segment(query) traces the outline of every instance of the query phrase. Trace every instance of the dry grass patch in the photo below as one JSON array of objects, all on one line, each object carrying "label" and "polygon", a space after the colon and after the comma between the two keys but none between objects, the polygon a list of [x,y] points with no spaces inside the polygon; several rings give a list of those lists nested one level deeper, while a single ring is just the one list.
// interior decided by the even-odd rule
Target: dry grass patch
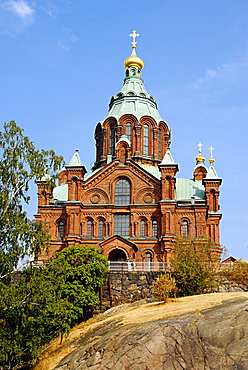
[{"label": "dry grass patch", "polygon": [[189,312],[200,311],[220,304],[223,300],[242,297],[248,298],[248,293],[244,292],[232,292],[228,293],[219,293],[205,294],[174,299],[169,300],[167,303],[156,302],[152,303],[138,305],[134,307],[130,307],[127,303],[122,309],[115,312],[110,316],[104,318],[103,315],[94,317],[86,322],[80,324],[71,330],[70,334],[61,345],[59,337],[53,341],[47,348],[40,357],[39,363],[33,367],[33,370],[53,370],[63,358],[77,348],[74,343],[78,339],[88,332],[113,320],[120,319],[118,325],[141,323],[156,320],[182,315]]}]

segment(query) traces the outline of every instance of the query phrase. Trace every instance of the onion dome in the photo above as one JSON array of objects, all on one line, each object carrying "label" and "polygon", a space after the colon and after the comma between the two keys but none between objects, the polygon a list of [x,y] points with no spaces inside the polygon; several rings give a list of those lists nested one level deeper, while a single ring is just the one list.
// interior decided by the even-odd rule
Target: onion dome
[{"label": "onion dome", "polygon": [[201,149],[203,145],[204,144],[199,143],[198,146],[199,148],[197,157],[195,159],[197,163],[201,162],[205,162],[206,159],[205,158],[202,154],[202,149]]},{"label": "onion dome", "polygon": [[124,62],[124,68],[127,69],[131,66],[133,66],[138,67],[141,71],[144,67],[144,63],[143,60],[136,55],[136,47],[137,41],[136,43],[135,38],[139,36],[139,35],[135,30],[128,36],[133,37],[132,46],[132,52],[131,56],[127,58]]}]

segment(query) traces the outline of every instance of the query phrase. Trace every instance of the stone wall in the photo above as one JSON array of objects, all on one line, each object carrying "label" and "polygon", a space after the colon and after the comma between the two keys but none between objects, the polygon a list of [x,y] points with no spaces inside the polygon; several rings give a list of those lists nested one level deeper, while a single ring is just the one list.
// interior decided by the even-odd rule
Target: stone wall
[{"label": "stone wall", "polygon": [[[163,272],[160,271],[156,272],[115,272],[109,273],[105,284],[100,291],[100,295],[101,305],[102,309],[107,309],[110,307],[117,306],[118,304],[136,301],[142,299],[152,299],[152,285],[156,278]],[[211,292],[237,292],[248,291],[248,287],[247,284],[240,284],[231,282],[227,280],[223,281],[220,280],[218,288]]]},{"label": "stone wall", "polygon": [[101,290],[102,300],[102,306],[106,308],[118,305],[118,304],[128,302],[132,302],[141,299],[148,298],[152,298],[152,284],[161,273],[162,272],[116,272],[114,273],[109,273],[105,284]]}]

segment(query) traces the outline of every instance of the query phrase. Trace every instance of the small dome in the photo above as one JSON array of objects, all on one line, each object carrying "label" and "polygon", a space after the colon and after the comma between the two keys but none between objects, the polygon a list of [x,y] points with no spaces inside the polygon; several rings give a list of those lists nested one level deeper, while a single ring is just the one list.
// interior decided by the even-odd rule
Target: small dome
[{"label": "small dome", "polygon": [[197,163],[200,162],[205,162],[206,159],[205,158],[202,154],[203,153],[199,153],[197,157],[195,159]]},{"label": "small dome", "polygon": [[136,50],[135,52],[136,47],[134,46],[132,46],[132,55],[125,60],[124,63],[124,68],[127,69],[131,66],[135,66],[139,68],[141,71],[144,67],[144,63],[143,60],[136,55]]}]

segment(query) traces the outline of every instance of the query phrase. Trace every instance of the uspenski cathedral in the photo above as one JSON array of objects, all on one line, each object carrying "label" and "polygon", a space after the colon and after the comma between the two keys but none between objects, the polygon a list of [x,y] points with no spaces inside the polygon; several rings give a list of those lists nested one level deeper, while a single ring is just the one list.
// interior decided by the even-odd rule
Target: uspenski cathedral
[{"label": "uspenski cathedral", "polygon": [[192,179],[178,177],[179,165],[174,162],[170,147],[170,129],[158,112],[156,100],[146,90],[142,76],[144,62],[136,54],[137,34],[134,30],[130,35],[132,39],[132,54],[124,61],[125,77],[121,90],[111,97],[106,117],[95,126],[96,157],[91,173],[87,173],[77,149],[73,155],[69,164],[65,165],[59,175],[58,186],[48,189],[44,179],[38,182],[38,210],[35,217],[38,222],[42,222],[50,234],[51,238],[49,253],[40,255],[40,261],[50,258],[55,252],[72,245],[93,245],[99,247],[109,261],[154,261],[168,262],[170,258],[176,238],[181,235],[196,239],[212,238],[213,254],[218,258],[221,252],[219,230],[221,215],[219,208],[219,189],[222,180],[218,176],[215,169],[211,146],[209,164],[205,165],[205,159],[202,153],[202,144],[198,144],[199,148]]}]

